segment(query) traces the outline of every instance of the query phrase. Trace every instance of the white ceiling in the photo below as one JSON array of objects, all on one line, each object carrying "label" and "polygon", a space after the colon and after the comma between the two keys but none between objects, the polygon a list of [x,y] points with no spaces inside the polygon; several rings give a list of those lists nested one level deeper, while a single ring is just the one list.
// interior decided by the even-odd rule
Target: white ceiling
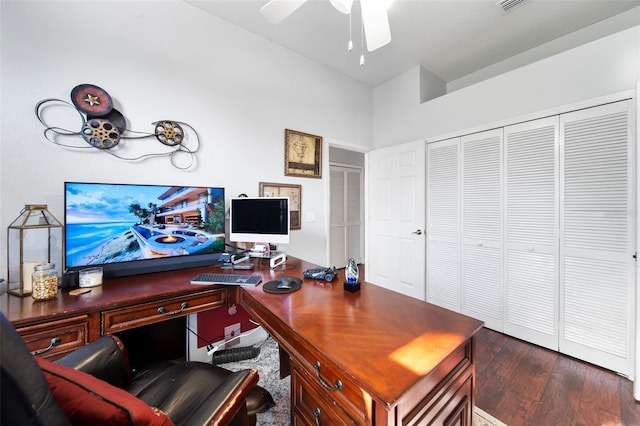
[{"label": "white ceiling", "polygon": [[388,11],[392,38],[391,43],[373,52],[365,52],[365,66],[358,65],[361,49],[359,0],[354,2],[352,20],[354,51],[347,52],[349,33],[349,17],[339,12],[326,0],[310,0],[278,25],[270,24],[258,11],[269,0],[184,0],[191,4],[236,25],[330,67],[374,87],[419,65],[453,86],[463,86],[636,25],[640,25],[640,0],[532,0],[506,13],[492,0],[394,0]]}]

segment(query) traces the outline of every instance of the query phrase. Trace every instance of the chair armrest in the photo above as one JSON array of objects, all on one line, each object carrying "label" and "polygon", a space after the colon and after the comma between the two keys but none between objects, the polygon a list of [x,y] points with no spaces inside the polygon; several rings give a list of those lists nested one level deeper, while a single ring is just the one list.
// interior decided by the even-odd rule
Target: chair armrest
[{"label": "chair armrest", "polygon": [[123,344],[118,337],[111,335],[106,335],[92,342],[57,360],[56,363],[82,371],[107,382],[116,387],[123,388],[131,382],[131,372],[127,354]]},{"label": "chair armrest", "polygon": [[[206,404],[203,404],[197,411],[208,411],[211,415],[207,422],[202,424],[214,425],[231,424],[233,419],[241,424],[248,424],[246,405],[246,400],[250,392],[254,389],[258,382],[259,378],[257,370],[251,369],[245,369],[230,374],[215,390],[211,395]],[[196,419],[200,417],[196,414],[192,417]]]},{"label": "chair armrest", "polygon": [[248,416],[246,400],[256,386],[259,378],[257,370],[249,369],[233,372],[221,367],[202,362],[173,360],[164,362],[136,372],[131,383],[126,390],[149,405],[157,408],[162,411],[177,425],[201,426],[214,425],[246,425]]}]

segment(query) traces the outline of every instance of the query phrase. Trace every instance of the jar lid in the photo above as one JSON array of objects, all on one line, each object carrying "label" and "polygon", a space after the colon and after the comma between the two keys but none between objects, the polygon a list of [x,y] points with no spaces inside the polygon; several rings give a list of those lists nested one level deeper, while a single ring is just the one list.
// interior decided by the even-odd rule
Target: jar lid
[{"label": "jar lid", "polygon": [[44,264],[36,265],[34,268],[35,271],[40,271],[53,269],[55,268],[55,264],[51,263],[46,263]]}]

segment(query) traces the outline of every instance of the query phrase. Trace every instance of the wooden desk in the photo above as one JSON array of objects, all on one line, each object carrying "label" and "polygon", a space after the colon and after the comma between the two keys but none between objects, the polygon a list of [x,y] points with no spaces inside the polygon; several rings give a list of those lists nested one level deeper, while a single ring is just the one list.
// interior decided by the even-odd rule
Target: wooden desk
[{"label": "wooden desk", "polygon": [[[474,349],[474,334],[483,326],[482,322],[365,282],[360,292],[350,293],[343,290],[344,277],[342,273],[332,282],[305,280],[300,290],[289,295],[265,293],[261,287],[243,287],[239,294],[239,302],[279,343],[290,356],[292,380],[292,425],[374,424],[379,425],[421,425],[426,424],[471,425],[475,382]],[[271,273],[264,281],[282,276],[302,276],[302,271],[315,265],[289,257],[285,272]]]},{"label": "wooden desk", "polygon": [[14,325],[25,341],[31,351],[44,351],[51,343],[53,339],[59,339],[59,343],[42,354],[54,360],[105,334],[115,333],[180,317],[228,304],[233,289],[192,285],[188,280],[199,273],[211,271],[210,267],[107,279],[103,286],[94,287],[91,292],[77,296],[70,296],[67,290],[59,290],[57,298],[46,301],[34,301],[32,297],[22,298],[6,294],[0,297],[0,309]]},{"label": "wooden desk", "polygon": [[[0,308],[16,327],[32,350],[45,349],[56,336],[62,341],[45,354],[55,358],[103,335],[159,322],[238,301],[272,334],[289,356],[292,378],[292,425],[373,424],[377,425],[452,424],[470,426],[474,399],[474,334],[482,327],[482,322],[364,282],[359,293],[344,292],[342,274],[332,283],[305,279],[301,290],[290,294],[272,294],[263,292],[262,285],[241,288],[191,285],[188,280],[202,272],[220,272],[219,268],[209,267],[111,279],[85,295],[69,296],[67,291],[61,291],[55,300],[40,302],[14,296],[0,296]],[[304,270],[315,265],[290,257],[286,264],[271,272],[266,260],[254,260],[258,268],[250,273],[262,273],[264,283],[281,276],[301,277]]]}]

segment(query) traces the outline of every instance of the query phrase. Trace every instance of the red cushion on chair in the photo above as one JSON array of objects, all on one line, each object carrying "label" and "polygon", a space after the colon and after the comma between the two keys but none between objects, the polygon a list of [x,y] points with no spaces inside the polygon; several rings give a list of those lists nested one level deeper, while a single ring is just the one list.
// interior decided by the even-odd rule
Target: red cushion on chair
[{"label": "red cushion on chair", "polygon": [[173,422],[160,410],[149,406],[139,399],[123,390],[83,372],[67,367],[59,365],[39,357],[35,357],[47,380],[53,396],[61,407],[70,422],[74,425],[87,425],[92,424],[167,426],[174,426]]}]

